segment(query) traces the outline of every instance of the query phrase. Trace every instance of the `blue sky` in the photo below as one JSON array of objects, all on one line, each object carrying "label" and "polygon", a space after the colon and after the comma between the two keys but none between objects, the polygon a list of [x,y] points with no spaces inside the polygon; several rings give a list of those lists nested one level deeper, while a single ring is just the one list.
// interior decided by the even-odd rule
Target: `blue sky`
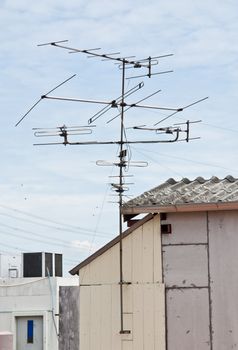
[{"label": "blue sky", "polygon": [[[1,112],[1,130],[0,232],[3,252],[38,251],[56,251],[64,253],[66,271],[71,268],[94,250],[115,236],[118,229],[118,216],[117,205],[109,202],[115,200],[110,189],[108,176],[117,174],[117,169],[97,167],[94,163],[99,159],[116,160],[118,147],[93,147],[33,146],[39,139],[33,137],[32,127],[53,127],[63,125],[83,125],[101,106],[43,100],[18,127],[13,126],[39,97],[72,74],[78,75],[57,91],[55,95],[93,99],[110,100],[120,95],[120,71],[112,62],[103,62],[78,54],[69,55],[66,51],[51,47],[36,47],[39,43],[68,39],[71,46],[83,49],[101,47],[104,52],[120,51],[123,56],[134,55],[138,58],[173,53],[174,56],[161,60],[156,70],[175,70],[172,74],[156,76],[152,79],[128,80],[127,90],[142,80],[146,86],[137,94],[131,97],[127,102],[133,102],[159,89],[160,93],[145,103],[179,108],[208,95],[209,99],[188,109],[165,122],[163,126],[189,120],[202,120],[202,124],[193,124],[191,136],[201,136],[200,140],[184,143],[149,146],[138,145],[132,148],[133,160],[149,161],[149,166],[138,170],[131,168],[129,173],[135,175],[128,194],[135,196],[173,177],[177,180],[186,177],[193,179],[198,176],[208,178],[214,175],[222,178],[229,174],[238,177],[237,141],[238,129],[237,123],[238,67],[238,5],[236,1],[219,2],[214,0],[191,1],[187,0],[149,1],[78,1],[44,0],[38,3],[27,0],[2,0],[0,4],[1,42],[0,58],[1,76],[0,88]],[[136,109],[127,112],[125,124],[129,127],[140,123],[151,125],[165,116],[165,112]],[[118,139],[119,124],[117,120],[109,125],[104,122],[114,113],[110,112],[107,117],[100,118],[93,137],[98,140]],[[141,133],[128,130],[128,138],[141,138]]]}]

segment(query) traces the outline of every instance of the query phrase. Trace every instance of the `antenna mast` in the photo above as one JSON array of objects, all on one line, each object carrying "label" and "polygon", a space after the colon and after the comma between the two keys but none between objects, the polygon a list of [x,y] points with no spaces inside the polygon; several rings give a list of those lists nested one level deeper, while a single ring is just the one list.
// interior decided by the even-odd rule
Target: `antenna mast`
[{"label": "antenna mast", "polygon": [[[89,57],[95,57],[100,58],[104,61],[109,60],[117,63],[122,72],[121,77],[121,95],[116,99],[109,101],[88,100],[84,99],[53,96],[49,95],[55,90],[73,78],[75,74],[62,82],[45,94],[26,112],[16,124],[16,126],[20,124],[27,115],[44,99],[60,100],[72,102],[91,103],[105,106],[90,118],[87,126],[78,126],[68,127],[64,125],[60,127],[48,129],[33,128],[36,137],[59,136],[63,138],[63,142],[38,143],[37,145],[54,145],[58,144],[69,145],[111,145],[115,144],[119,145],[119,161],[115,162],[97,161],[97,165],[115,165],[119,167],[119,183],[112,183],[112,188],[118,193],[119,215],[119,254],[120,278],[119,282],[120,288],[120,334],[128,334],[132,331],[124,328],[123,291],[123,285],[132,283],[129,281],[125,281],[123,277],[123,220],[122,209],[124,192],[126,189],[124,181],[124,169],[129,166],[129,162],[132,166],[147,166],[147,162],[135,162],[127,160],[127,150],[124,145],[135,144],[147,144],[183,141],[188,141],[197,138],[190,138],[189,133],[189,128],[190,124],[198,121],[188,122],[167,127],[157,127],[157,125],[177,113],[195,104],[207,99],[207,97],[194,102],[184,107],[176,108],[146,105],[140,103],[161,91],[159,90],[134,103],[130,104],[126,103],[126,98],[135,93],[144,86],[143,82],[138,84],[128,91],[125,91],[125,83],[126,79],[146,77],[150,78],[154,75],[163,74],[172,72],[171,70],[162,72],[152,72],[152,67],[159,64],[159,59],[171,56],[173,54],[145,58],[138,60],[133,57],[118,57],[119,52],[106,54],[99,52],[100,48],[90,49],[78,49],[66,45],[68,40],[53,42],[37,45],[41,46],[49,45],[67,50],[71,53],[81,53],[85,54]],[[129,108],[138,108],[160,110],[171,112],[168,116],[157,122],[151,127],[145,125],[139,126],[133,126],[132,129],[147,132],[154,132],[158,135],[163,134],[169,136],[169,139],[141,140],[131,141],[126,139],[125,134],[125,125],[124,121],[125,113]],[[73,135],[92,134],[93,123],[113,107],[120,107],[121,109],[119,114],[107,121],[107,124],[116,118],[120,116],[120,136],[119,140],[109,141],[95,141],[75,142],[69,141],[69,137]],[[141,68],[146,70],[146,73],[141,75],[126,77],[126,68]],[[181,133],[185,133],[185,138],[180,139]],[[186,125],[186,129],[182,129],[180,125]]]},{"label": "antenna mast", "polygon": [[121,310],[120,314],[121,328],[120,333],[130,333],[130,330],[126,330],[124,329],[123,314],[124,314],[123,309],[123,285],[124,281],[123,274],[123,255],[122,238],[123,230],[122,223],[123,219],[122,212],[121,213],[122,209],[123,186],[123,169],[125,154],[125,150],[123,150],[124,142],[124,105],[125,83],[125,64],[126,66],[125,60],[123,60],[122,67],[122,87],[121,89],[122,95],[121,119],[120,124],[121,122],[120,131],[120,148],[119,159],[120,163],[119,182],[119,235],[120,233],[119,249],[120,259],[119,257],[120,269],[120,310]]}]

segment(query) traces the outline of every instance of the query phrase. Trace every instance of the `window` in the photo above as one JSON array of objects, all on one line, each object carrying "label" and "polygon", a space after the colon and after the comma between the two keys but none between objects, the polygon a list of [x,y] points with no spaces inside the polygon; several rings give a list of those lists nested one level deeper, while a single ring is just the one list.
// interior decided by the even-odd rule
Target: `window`
[{"label": "window", "polygon": [[33,343],[33,333],[34,321],[32,320],[27,320],[27,343]]}]

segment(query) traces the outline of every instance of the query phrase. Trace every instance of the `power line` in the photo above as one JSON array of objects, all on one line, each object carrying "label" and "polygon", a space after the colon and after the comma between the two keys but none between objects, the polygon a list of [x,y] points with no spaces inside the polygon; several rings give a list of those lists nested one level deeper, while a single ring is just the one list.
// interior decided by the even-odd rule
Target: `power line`
[{"label": "power line", "polygon": [[229,168],[223,167],[219,165],[211,163],[207,163],[191,159],[189,159],[177,156],[173,156],[169,154],[165,154],[160,152],[156,152],[151,150],[148,150],[140,148],[136,148],[134,147],[135,150],[139,152],[139,150],[141,150],[145,152],[152,153],[158,155],[163,156],[167,158],[171,158],[179,160],[183,160],[189,162],[202,165],[212,167],[210,166],[230,171],[234,171],[234,170]]},{"label": "power line", "polygon": [[[168,170],[173,172],[173,173],[178,175],[182,177],[183,177],[185,176],[180,173],[172,169],[163,163],[163,164],[154,158],[145,154],[144,152],[149,152],[150,151],[143,149],[134,147],[130,147],[135,151],[146,157],[151,160],[155,163],[166,169],[168,169]],[[157,155],[161,153],[157,153],[153,151],[150,152],[151,153],[155,154]],[[142,150],[144,151],[143,153]]]},{"label": "power line", "polygon": [[23,229],[13,226],[6,224],[0,222],[0,226],[2,226],[9,229],[16,231],[25,233],[30,234],[34,236],[42,238],[41,237],[51,240],[54,240],[54,242],[56,238],[58,242],[59,241],[64,244],[68,244],[68,241],[60,239],[57,237],[58,238],[51,237],[41,234],[35,233],[35,232]]},{"label": "power line", "polygon": [[[1,243],[0,246],[0,256],[1,254],[10,255],[16,255],[21,256],[22,253],[25,253],[32,252],[32,250],[28,250],[24,248],[26,247],[22,248],[11,245]],[[71,259],[66,257],[66,255],[65,254],[63,259],[64,261],[64,266],[72,266],[73,263],[74,265],[78,263],[78,259]],[[7,248],[14,249],[15,251],[4,250],[1,247],[3,246]],[[16,253],[16,251],[20,251],[18,252],[20,253]]]},{"label": "power line", "polygon": [[[234,133],[238,133],[238,130],[227,127],[226,127],[219,125],[211,123],[208,123],[201,121],[201,125],[210,126],[208,127],[220,129],[226,131]],[[166,117],[170,117],[172,115],[169,115],[161,111],[151,110],[149,110],[148,113],[164,116],[166,119]],[[176,115],[176,119],[183,120],[185,119],[181,117]]]},{"label": "power line", "polygon": [[[10,229],[17,232],[20,232],[20,234],[6,232],[0,231],[0,235],[2,234],[15,237],[29,241],[33,241],[41,243],[45,243],[49,245],[58,246],[62,248],[68,248],[74,250],[82,250],[82,247],[75,245],[77,244],[70,243],[66,241],[63,241],[57,238],[54,239],[49,237],[43,236],[39,234],[24,230],[0,223],[0,225]],[[30,234],[37,237],[41,238],[43,237],[44,239],[40,239],[33,237],[29,237],[21,234],[21,233],[25,233]],[[49,241],[45,240],[46,239],[50,240],[54,240],[54,242]]]},{"label": "power line", "polygon": [[[108,193],[109,187],[107,186],[104,194],[102,204],[98,218],[95,229],[96,232],[98,226],[101,219],[102,214],[104,205],[105,203],[106,197]],[[93,238],[92,236],[92,239],[90,243],[89,254],[92,252],[92,247],[94,243],[95,239],[95,235]],[[85,272],[86,272],[84,269],[84,272],[82,276],[81,275],[81,280],[83,283]],[[110,175],[112,175],[114,168],[115,167],[112,167]],[[117,155],[118,151],[118,149],[116,153]]]},{"label": "power line", "polygon": [[22,253],[22,249],[17,246],[11,245],[4,243],[1,242],[0,244],[0,248],[2,252],[1,246],[3,246],[7,248],[14,249],[18,251],[21,251]]},{"label": "power line", "polygon": [[[57,230],[61,230],[68,231],[73,233],[76,231],[81,230],[89,233],[93,234],[95,233],[93,229],[90,229],[81,227],[59,222],[51,219],[40,216],[24,211],[4,205],[0,204],[0,207],[4,208],[4,209],[13,211],[22,215],[28,216],[39,220],[51,223],[57,225],[63,226],[63,228],[58,227],[53,227],[57,229]],[[19,220],[24,221],[42,226],[52,228],[52,227],[52,226],[46,224],[34,222],[35,221],[30,221],[26,219],[15,217],[15,218]],[[103,232],[96,232],[99,234],[107,236],[109,235],[109,233]],[[8,214],[1,214],[0,212],[0,215],[10,215]]]},{"label": "power line", "polygon": [[234,133],[238,133],[238,130],[232,129],[225,127],[220,126],[218,125],[207,123],[202,122],[202,124],[208,126],[219,129],[226,131],[232,132]]},{"label": "power line", "polygon": [[69,232],[74,235],[80,236],[84,235],[85,236],[91,236],[96,234],[96,236],[101,237],[107,237],[110,235],[102,234],[88,232],[79,232],[81,231],[76,232],[73,230],[72,230],[65,228],[56,227],[42,223],[40,223],[30,220],[22,218],[17,217],[9,214],[4,213],[0,213],[0,215],[4,216],[18,220],[32,224],[39,226],[44,227],[50,228],[51,230],[55,230],[59,231],[63,233],[65,232]]}]

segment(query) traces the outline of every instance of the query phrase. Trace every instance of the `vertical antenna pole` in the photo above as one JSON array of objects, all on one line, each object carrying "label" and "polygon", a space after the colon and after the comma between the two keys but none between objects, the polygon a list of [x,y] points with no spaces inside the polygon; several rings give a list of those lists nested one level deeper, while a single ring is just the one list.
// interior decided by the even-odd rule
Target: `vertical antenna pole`
[{"label": "vertical antenna pole", "polygon": [[119,232],[120,236],[119,247],[120,250],[119,254],[120,274],[120,316],[121,328],[120,333],[122,334],[124,333],[123,314],[123,261],[122,240],[122,236],[123,232],[122,223],[123,218],[122,215],[122,206],[123,184],[123,171],[124,159],[123,155],[124,135],[124,105],[125,83],[125,59],[123,59],[122,68],[122,85],[121,90],[122,88],[121,94],[122,98],[121,102],[120,135],[120,148],[119,159],[120,157],[119,174]]},{"label": "vertical antenna pole", "polygon": [[189,142],[189,128],[190,124],[189,126],[189,121],[186,122],[187,128],[186,132],[187,132],[186,138],[186,142]]},{"label": "vertical antenna pole", "polygon": [[151,58],[149,55],[148,62],[149,60],[148,67],[148,77],[151,78]]}]

